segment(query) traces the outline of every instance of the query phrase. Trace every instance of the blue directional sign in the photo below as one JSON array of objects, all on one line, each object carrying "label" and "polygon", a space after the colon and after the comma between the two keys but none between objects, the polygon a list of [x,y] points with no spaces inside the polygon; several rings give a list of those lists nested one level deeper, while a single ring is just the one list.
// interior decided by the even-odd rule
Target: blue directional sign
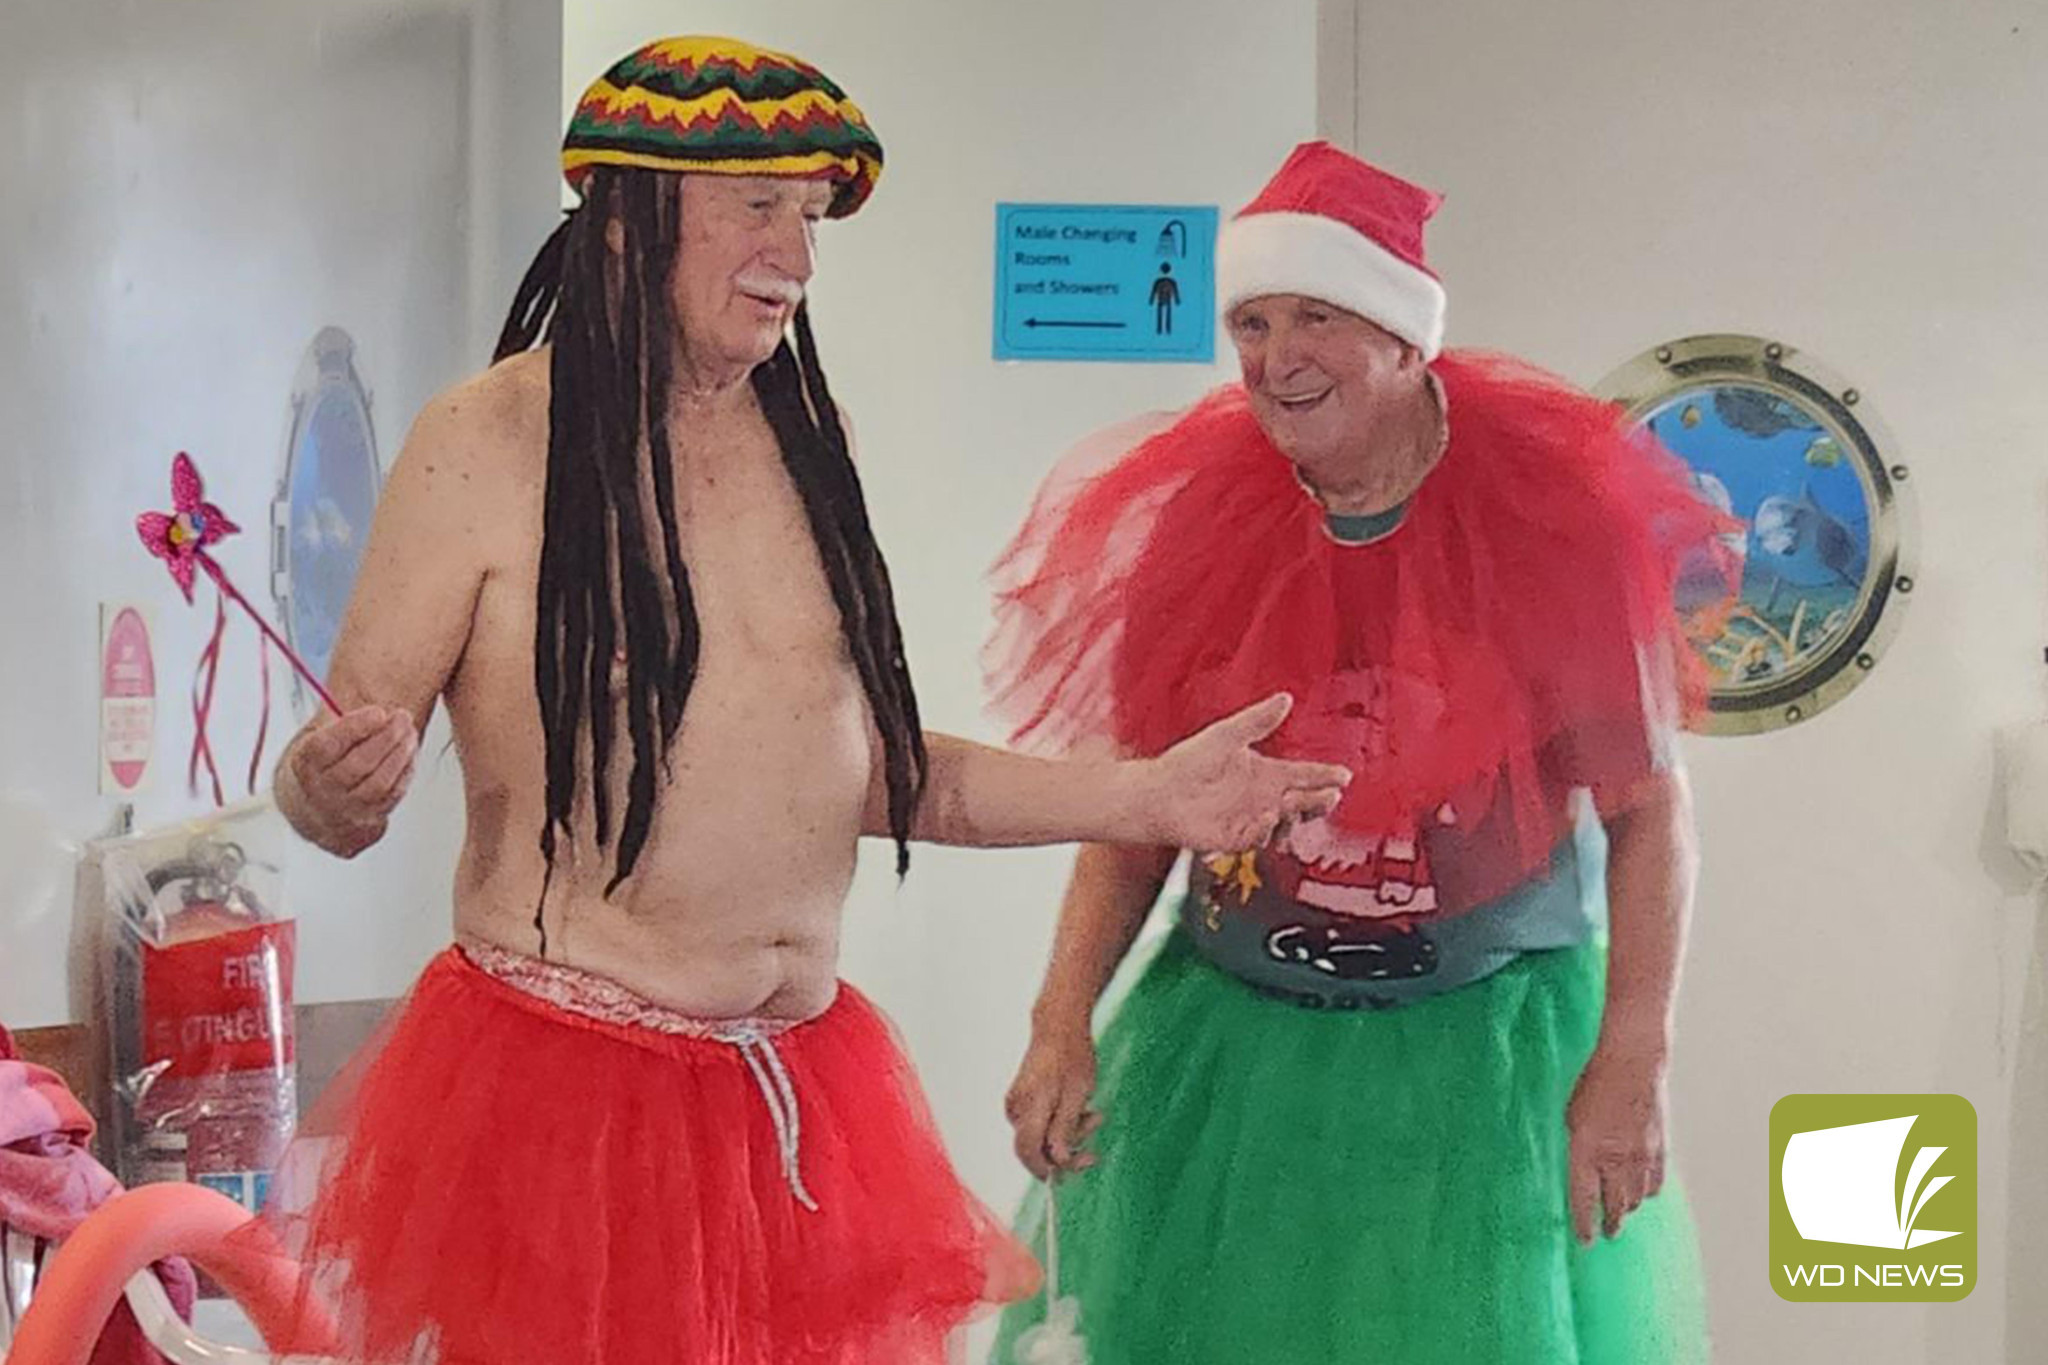
[{"label": "blue directional sign", "polygon": [[1139,361],[1209,363],[1215,358],[1214,250],[1218,215],[1215,207],[998,204],[996,218],[994,355],[997,360]]}]

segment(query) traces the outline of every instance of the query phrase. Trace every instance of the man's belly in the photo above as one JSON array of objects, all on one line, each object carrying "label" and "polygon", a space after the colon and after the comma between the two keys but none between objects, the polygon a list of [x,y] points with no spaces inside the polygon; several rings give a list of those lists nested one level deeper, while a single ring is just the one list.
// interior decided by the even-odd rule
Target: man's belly
[{"label": "man's belly", "polygon": [[[579,813],[572,856],[559,862],[547,897],[548,957],[618,981],[651,1000],[700,1017],[810,1018],[828,1008],[836,991],[840,918],[855,864],[871,763],[864,706],[859,698],[758,686],[741,695],[701,677],[657,798],[652,824],[631,878],[606,898],[616,850],[597,850],[587,806]],[[503,798],[480,807],[531,829],[471,830],[472,848],[491,848],[495,858],[466,857],[457,895],[457,929],[518,953],[538,951],[534,921],[544,868],[537,851],[541,803]],[[624,815],[623,770],[615,774],[614,825]]]},{"label": "man's belly", "polygon": [[[787,906],[767,918],[779,921],[775,928],[733,926],[726,915],[685,906],[668,907],[659,917],[625,912],[616,905],[593,899],[550,910],[549,959],[613,980],[639,996],[692,1017],[709,1020],[752,1018],[807,1020],[826,1011],[837,992],[838,906],[821,915],[792,914]],[[457,934],[531,956],[538,945],[529,919],[458,907]]]}]

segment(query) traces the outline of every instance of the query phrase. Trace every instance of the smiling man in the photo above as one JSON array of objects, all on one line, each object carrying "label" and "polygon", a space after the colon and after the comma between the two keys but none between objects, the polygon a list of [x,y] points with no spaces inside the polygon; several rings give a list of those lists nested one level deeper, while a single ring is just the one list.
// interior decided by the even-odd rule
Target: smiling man
[{"label": "smiling man", "polygon": [[[1275,750],[1350,768],[1350,793],[1331,817],[1295,822],[1274,841],[1196,858],[1177,922],[1096,1043],[1090,1018],[1182,849],[1095,845],[1079,854],[1009,1108],[1021,1160],[1055,1184],[1062,1292],[1077,1296],[1095,1365],[1362,1360],[1414,1365],[1507,1361],[1658,1365],[1704,1357],[1696,1252],[1683,1203],[1666,1183],[1666,1066],[1694,861],[1689,802],[1669,731],[1698,688],[1671,596],[1679,555],[1716,528],[1670,459],[1630,438],[1615,411],[1516,361],[1440,350],[1446,294],[1423,254],[1436,196],[1322,143],[1303,146],[1220,237],[1218,283],[1243,375],[1104,468],[1058,470],[1004,564],[992,683],[1021,741],[1158,753],[1189,717],[1288,687],[1300,700]],[[1036,1302],[1011,1310],[998,1357],[1047,1330]],[[1043,1237],[1044,1198],[1034,1198],[1024,1230]]]}]

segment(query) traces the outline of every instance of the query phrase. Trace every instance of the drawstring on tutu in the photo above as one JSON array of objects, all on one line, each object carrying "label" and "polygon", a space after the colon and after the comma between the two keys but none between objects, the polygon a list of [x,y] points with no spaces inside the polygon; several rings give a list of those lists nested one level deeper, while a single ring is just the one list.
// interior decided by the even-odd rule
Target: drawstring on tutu
[{"label": "drawstring on tutu", "polygon": [[712,1037],[735,1048],[752,1073],[767,1106],[776,1134],[783,1172],[794,1198],[806,1211],[819,1212],[819,1206],[804,1185],[801,1172],[801,1113],[795,1090],[770,1033],[759,1025],[749,1022],[716,1031]]}]

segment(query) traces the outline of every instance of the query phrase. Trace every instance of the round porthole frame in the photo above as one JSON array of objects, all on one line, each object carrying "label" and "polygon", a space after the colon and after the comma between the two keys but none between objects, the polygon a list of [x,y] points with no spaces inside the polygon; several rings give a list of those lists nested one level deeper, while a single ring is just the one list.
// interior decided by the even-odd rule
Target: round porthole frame
[{"label": "round porthole frame", "polygon": [[[1753,735],[1802,723],[1844,700],[1875,668],[1903,626],[1904,609],[1916,586],[1916,519],[1908,467],[1862,391],[1821,362],[1788,343],[1751,335],[1717,334],[1688,337],[1651,347],[1608,375],[1593,391],[1622,407],[1632,421],[1646,425],[1692,394],[1710,403],[1718,390],[1748,390],[1791,406],[1829,439],[1862,488],[1867,529],[1861,580],[1845,621],[1805,658],[1796,617],[1788,649],[1785,634],[1751,609],[1764,644],[1776,643],[1787,667],[1752,678],[1727,676],[1732,664],[1711,653],[1708,662],[1717,669],[1707,708],[1688,728],[1709,735]],[[1697,473],[1701,472],[1681,443],[1665,442]],[[1753,525],[1745,549],[1745,564],[1759,542]],[[1753,514],[1735,510],[1747,524]]]},{"label": "round porthole frame", "polygon": [[[303,538],[308,528],[293,526],[294,498],[304,483],[320,492],[322,503],[333,504],[337,471],[350,481],[341,494],[353,504],[345,515],[335,507],[353,547],[344,583],[352,588],[382,485],[383,472],[377,444],[371,396],[355,366],[356,344],[345,330],[328,325],[310,342],[295,379],[284,446],[283,468],[271,508],[271,585],[281,631],[306,662],[324,677],[331,658],[309,636],[303,617],[314,592],[338,594],[342,600],[322,602],[337,635],[347,594],[341,583],[316,584],[304,570],[295,531]],[[305,715],[316,701],[309,688],[294,674],[294,703],[299,714]],[[320,525],[321,510],[314,511],[314,534],[333,534],[334,527]]]}]

